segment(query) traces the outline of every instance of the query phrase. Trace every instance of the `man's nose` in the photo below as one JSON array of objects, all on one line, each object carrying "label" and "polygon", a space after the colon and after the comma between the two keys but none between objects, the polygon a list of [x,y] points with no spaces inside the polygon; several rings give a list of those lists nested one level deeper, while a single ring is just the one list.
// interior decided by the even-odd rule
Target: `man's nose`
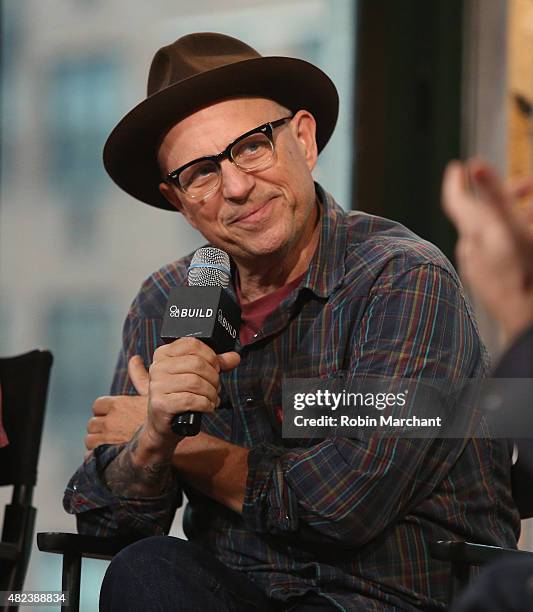
[{"label": "man's nose", "polygon": [[240,202],[246,201],[255,184],[255,179],[253,175],[240,169],[234,164],[228,160],[224,160],[221,165],[222,193],[223,197],[229,200]]}]

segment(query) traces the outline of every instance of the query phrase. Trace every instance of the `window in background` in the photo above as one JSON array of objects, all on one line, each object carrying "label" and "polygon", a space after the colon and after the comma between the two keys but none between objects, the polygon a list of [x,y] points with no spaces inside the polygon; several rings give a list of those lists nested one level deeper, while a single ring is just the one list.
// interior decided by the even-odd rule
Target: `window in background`
[{"label": "window in background", "polygon": [[[1,100],[1,115],[0,119],[1,133],[1,170],[0,179],[3,179],[5,175],[13,172],[16,161],[14,152],[15,134],[17,127],[17,114],[18,108],[16,86],[16,71],[18,67],[18,59],[20,51],[24,16],[19,3],[11,2],[4,2],[0,1],[2,16],[0,23],[0,44],[1,48],[0,59],[0,67],[2,79]],[[4,85],[8,82],[12,86],[8,88]]]},{"label": "window in background", "polygon": [[51,412],[63,415],[84,412],[83,418],[89,413],[92,403],[97,395],[102,395],[108,392],[115,360],[119,330],[112,329],[112,313],[105,303],[105,295],[99,299],[93,295],[86,297],[78,294],[74,297],[63,296],[50,306],[46,318],[46,325],[48,340],[47,345],[55,355],[54,376],[51,380],[49,408]]},{"label": "window in background", "polygon": [[120,113],[121,65],[109,57],[96,53],[72,58],[62,58],[50,67],[46,81],[47,85],[45,115],[47,177],[50,187],[65,203],[65,213],[69,216],[66,226],[71,248],[89,248],[94,246],[95,235],[96,211],[108,179],[101,163],[101,153],[105,140]]}]

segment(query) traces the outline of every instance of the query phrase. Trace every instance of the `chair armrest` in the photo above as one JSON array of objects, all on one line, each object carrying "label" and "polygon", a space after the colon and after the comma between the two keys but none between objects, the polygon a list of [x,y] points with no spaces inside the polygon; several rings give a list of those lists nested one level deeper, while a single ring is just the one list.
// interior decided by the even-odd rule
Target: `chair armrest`
[{"label": "chair armrest", "polygon": [[110,559],[121,550],[128,545],[138,540],[140,538],[126,537],[107,537],[83,535],[72,533],[46,532],[37,533],[37,544],[40,551],[61,554],[65,554],[78,555],[85,558]]},{"label": "chair armrest", "polygon": [[482,565],[501,557],[515,557],[518,555],[533,557],[533,552],[524,551],[472,543],[463,541],[436,541],[430,542],[429,549],[432,557],[439,560],[470,565]]}]

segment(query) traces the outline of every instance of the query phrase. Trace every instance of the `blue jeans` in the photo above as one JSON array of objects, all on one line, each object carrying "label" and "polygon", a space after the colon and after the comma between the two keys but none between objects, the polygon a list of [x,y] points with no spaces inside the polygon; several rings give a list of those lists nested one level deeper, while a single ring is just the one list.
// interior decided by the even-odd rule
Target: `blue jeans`
[{"label": "blue jeans", "polygon": [[270,600],[257,585],[243,574],[225,566],[211,554],[192,542],[167,536],[145,538],[122,550],[112,561],[105,575],[100,592],[100,612],[244,612],[253,611],[278,612],[284,610],[295,612],[316,612],[336,609],[328,601],[313,594],[305,595],[302,600],[284,604]]}]

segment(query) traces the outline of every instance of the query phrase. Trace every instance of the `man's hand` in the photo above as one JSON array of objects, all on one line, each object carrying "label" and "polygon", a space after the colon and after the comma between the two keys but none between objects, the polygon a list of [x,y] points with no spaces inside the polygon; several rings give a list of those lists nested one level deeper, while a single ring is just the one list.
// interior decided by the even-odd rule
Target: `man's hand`
[{"label": "man's hand", "polygon": [[[457,162],[450,163],[445,172],[443,184],[443,208],[457,228],[459,235],[456,251],[457,261],[462,277],[501,325],[505,335],[505,342],[509,343],[527,327],[533,323],[533,237],[530,227],[531,210],[520,210],[517,200],[533,193],[533,181],[527,181],[513,188],[506,187],[492,168],[480,160],[472,160],[465,166]],[[466,176],[470,176],[474,194],[469,188]]]},{"label": "man's hand", "polygon": [[[170,478],[170,463],[194,487],[237,512],[242,510],[247,474],[247,450],[201,432],[196,436],[180,440],[170,431],[170,421],[177,407],[196,410],[201,402],[209,412],[219,403],[218,394],[220,390],[219,373],[237,366],[240,361],[239,355],[234,352],[216,356],[206,345],[195,339],[182,339],[156,350],[153,365],[149,374],[139,356],[132,357],[128,364],[128,374],[139,396],[106,396],[98,398],[93,405],[94,416],[89,420],[85,442],[89,451],[101,444],[117,444],[129,442],[126,448],[106,470],[106,482],[111,489],[123,495],[158,495]],[[156,443],[152,445],[153,433],[149,435],[148,458],[143,450],[145,446],[149,393],[151,401],[151,418],[171,439],[170,446],[174,448],[171,459],[159,456]],[[191,395],[199,396],[191,402]]]},{"label": "man's hand", "polygon": [[[239,355],[234,352],[217,355],[207,345],[195,338],[182,338],[160,347],[154,352],[153,361],[149,371],[148,390],[148,407],[142,424],[122,451],[107,467],[104,474],[105,482],[112,492],[125,496],[156,496],[166,489],[172,478],[172,460],[176,447],[183,438],[175,434],[171,428],[171,421],[176,414],[187,411],[212,412],[220,402],[218,394],[220,390],[219,372],[235,368],[240,361]],[[141,381],[137,390],[144,393],[146,389],[146,374],[138,368],[131,379]],[[242,494],[242,483],[239,479],[237,494],[233,493],[231,500],[238,508]],[[211,477],[211,469],[207,477]]]},{"label": "man's hand", "polygon": [[[129,441],[133,435],[144,422],[147,416],[149,386],[150,378],[140,356],[133,356],[128,363],[128,375],[139,395],[137,396],[121,395],[117,396],[103,396],[96,399],[92,408],[94,416],[88,422],[85,443],[87,449],[91,450],[102,444],[119,444]],[[204,344],[194,339],[190,339],[195,344],[200,344],[203,353],[207,353],[213,360],[214,368],[220,370],[231,369],[239,363],[240,359],[237,353],[228,353],[217,356]],[[219,389],[218,376],[217,372],[217,402]],[[188,339],[180,339],[184,342],[188,342]],[[195,373],[190,373],[192,377]]]},{"label": "man's hand", "polygon": [[94,416],[88,422],[85,443],[87,449],[91,450],[102,444],[121,444],[130,440],[133,435],[145,420],[147,412],[149,376],[139,355],[130,358],[128,365],[128,375],[139,395],[135,396],[124,395],[116,396],[103,396],[96,399],[92,408]]},{"label": "man's hand", "polygon": [[219,404],[220,381],[219,372],[234,369],[240,363],[240,357],[235,351],[218,355],[204,343],[195,338],[180,338],[169,344],[161,346],[154,352],[153,361],[149,371],[149,397],[145,433],[152,438],[155,444],[167,445],[178,438],[171,430],[171,421],[176,414],[189,411],[212,412]]}]

